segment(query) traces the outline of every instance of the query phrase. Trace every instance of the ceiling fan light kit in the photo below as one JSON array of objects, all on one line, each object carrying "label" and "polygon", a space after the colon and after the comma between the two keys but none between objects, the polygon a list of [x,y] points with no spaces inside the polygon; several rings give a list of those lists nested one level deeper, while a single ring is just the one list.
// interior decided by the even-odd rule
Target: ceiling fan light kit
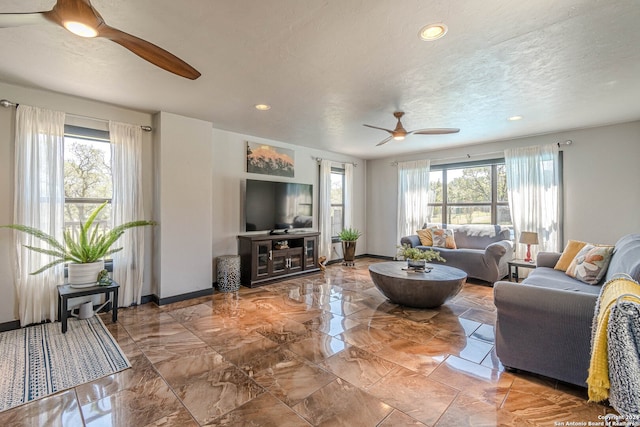
[{"label": "ceiling fan light kit", "polygon": [[461,130],[457,128],[435,128],[406,131],[401,122],[404,112],[399,111],[393,113],[394,117],[398,120],[395,129],[391,130],[371,125],[365,124],[363,126],[388,132],[390,136],[377,144],[377,146],[384,145],[392,139],[399,141],[404,140],[406,136],[413,134],[422,135],[435,135],[456,133]]},{"label": "ceiling fan light kit", "polygon": [[59,25],[76,35],[87,38],[100,37],[113,41],[149,62],[165,70],[180,76],[193,80],[197,79],[201,75],[196,69],[169,52],[147,41],[107,25],[98,11],[94,9],[89,0],[58,0],[51,10],[37,13],[0,13],[0,28],[20,26],[40,23],[49,21]]},{"label": "ceiling fan light kit", "polygon": [[72,21],[67,21],[62,25],[69,31],[78,36],[88,38],[92,38],[97,37],[98,33],[95,29],[80,22]]}]

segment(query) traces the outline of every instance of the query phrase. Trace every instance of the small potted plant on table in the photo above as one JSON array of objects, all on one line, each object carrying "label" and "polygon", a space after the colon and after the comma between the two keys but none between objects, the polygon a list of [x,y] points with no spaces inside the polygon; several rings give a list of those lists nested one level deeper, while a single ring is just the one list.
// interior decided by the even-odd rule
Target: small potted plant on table
[{"label": "small potted plant on table", "polygon": [[399,248],[397,256],[401,257],[407,261],[407,268],[415,270],[425,270],[427,262],[434,261],[446,262],[446,260],[437,252],[431,249],[423,250],[412,247],[408,244],[404,244]]},{"label": "small potted plant on table", "polygon": [[125,231],[131,228],[157,224],[153,221],[143,220],[128,222],[103,233],[98,231],[98,226],[94,224],[95,219],[108,202],[104,202],[89,214],[86,222],[82,224],[77,234],[67,229],[63,234],[64,239],[61,243],[54,237],[35,228],[22,225],[10,225],[0,226],[0,228],[10,228],[36,237],[49,245],[49,249],[31,246],[24,246],[33,251],[43,253],[54,257],[53,261],[30,274],[38,274],[61,263],[68,262],[68,282],[74,287],[84,287],[93,286],[98,282],[108,284],[100,273],[104,270],[104,258],[124,248],[111,248]]}]

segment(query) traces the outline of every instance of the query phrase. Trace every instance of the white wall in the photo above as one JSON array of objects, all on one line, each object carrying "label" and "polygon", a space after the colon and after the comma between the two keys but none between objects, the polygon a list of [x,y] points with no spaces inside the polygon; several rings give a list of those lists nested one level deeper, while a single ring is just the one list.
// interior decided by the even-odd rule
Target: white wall
[{"label": "white wall", "polygon": [[159,226],[155,233],[154,252],[154,292],[160,299],[210,289],[213,283],[211,266],[212,216],[212,186],[213,162],[211,132],[211,123],[168,113],[160,112],[154,118],[154,126],[157,131],[154,135],[155,192],[154,203],[154,210]]},{"label": "white wall", "polygon": [[452,149],[427,152],[411,156],[381,159],[368,162],[367,186],[369,193],[367,212],[368,253],[377,255],[394,256],[398,242],[395,235],[397,188],[397,167],[392,165],[392,161],[431,158],[433,164],[443,164],[503,157],[504,148],[540,145],[573,140],[573,145],[562,147],[564,160],[564,240],[573,239],[605,244],[614,244],[616,240],[626,234],[640,232],[640,168],[637,163],[640,156],[640,121],[629,123],[564,132]]},{"label": "white wall", "polygon": [[[205,289],[214,281],[213,260],[220,255],[237,253],[237,235],[245,232],[241,214],[243,180],[248,179],[273,179],[265,175],[247,174],[246,169],[246,140],[294,149],[296,166],[294,179],[280,178],[285,181],[314,184],[314,224],[317,230],[318,167],[315,158],[319,157],[342,162],[357,162],[354,172],[354,205],[353,226],[363,231],[367,229],[365,205],[367,196],[366,188],[367,162],[348,156],[296,146],[286,143],[214,129],[210,123],[162,112],[155,115],[131,110],[99,102],[41,90],[20,87],[0,82],[0,97],[15,102],[62,111],[78,116],[155,126],[153,133],[143,133],[143,188],[145,200],[145,217],[158,220],[160,225],[147,233],[144,288],[143,295],[156,294],[160,299]],[[0,108],[0,224],[11,224],[13,218],[14,133],[15,109]],[[11,231],[0,231],[0,307],[0,324],[18,319],[11,256]],[[367,253],[367,242],[370,236],[366,234],[358,240],[358,254]],[[74,124],[98,127],[99,122],[73,117]],[[334,253],[334,259],[342,256]]]},{"label": "white wall", "polygon": [[[41,90],[25,88],[0,82],[0,99],[7,99],[13,102],[65,112],[73,115],[145,125],[151,125],[152,119],[151,115],[98,102]],[[14,148],[14,138],[15,108],[0,108],[0,224],[13,223]],[[3,229],[0,233],[0,294],[0,323],[17,320],[16,297],[11,256],[13,250],[11,232]],[[143,189],[145,200],[144,206],[147,219],[152,217],[152,174],[151,135],[143,131]],[[143,295],[151,293],[151,252],[149,249],[145,258],[145,277],[143,289]],[[89,126],[95,126],[101,122],[74,117],[74,123]],[[146,247],[151,249],[152,239],[152,232],[148,231],[146,235]]]},{"label": "white wall", "polygon": [[[228,254],[237,254],[237,234],[245,234],[242,208],[243,198],[243,184],[246,179],[271,180],[312,184],[314,193],[314,229],[318,230],[318,179],[319,171],[316,158],[320,157],[337,162],[354,162],[358,164],[354,169],[354,204],[353,227],[364,231],[366,227],[365,207],[366,203],[366,178],[367,164],[363,160],[339,154],[297,146],[282,142],[215,129],[213,129],[213,161],[214,165],[213,192],[214,207],[212,219],[213,229],[213,257]],[[277,177],[246,172],[246,141],[261,143],[295,150],[295,178]],[[358,240],[357,254],[366,253],[367,241],[369,237],[366,234]],[[334,253],[333,259],[342,257]]]}]

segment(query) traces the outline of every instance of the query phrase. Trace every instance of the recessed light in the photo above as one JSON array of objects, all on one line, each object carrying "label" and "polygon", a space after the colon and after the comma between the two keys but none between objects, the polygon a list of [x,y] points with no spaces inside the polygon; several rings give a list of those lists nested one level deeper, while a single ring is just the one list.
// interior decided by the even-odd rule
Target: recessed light
[{"label": "recessed light", "polygon": [[515,116],[508,117],[507,120],[512,121],[517,121],[523,119],[523,116],[517,115],[513,115]]},{"label": "recessed light", "polygon": [[420,38],[425,41],[433,41],[441,38],[447,33],[448,27],[443,23],[436,23],[427,25],[420,30],[419,35]]},{"label": "recessed light", "polygon": [[255,105],[255,107],[256,109],[262,111],[266,111],[272,108],[271,107],[271,106],[267,104],[259,104]]}]

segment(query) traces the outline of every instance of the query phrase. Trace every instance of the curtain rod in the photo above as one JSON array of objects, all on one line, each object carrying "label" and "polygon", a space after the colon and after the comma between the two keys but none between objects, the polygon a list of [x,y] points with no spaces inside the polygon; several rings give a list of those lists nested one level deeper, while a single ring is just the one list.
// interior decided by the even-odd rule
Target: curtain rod
[{"label": "curtain rod", "polygon": [[[465,154],[467,155],[461,156],[449,157],[445,158],[429,159],[432,161],[439,161],[456,160],[471,159],[472,156],[469,154]],[[497,152],[493,152],[474,154],[474,156],[484,156],[503,155],[505,151],[495,151]],[[392,166],[396,166],[401,162],[397,161],[394,161],[390,163]]]},{"label": "curtain rod", "polygon": [[[87,119],[103,122],[109,122],[109,120],[102,119],[93,117],[87,116],[78,115],[70,113],[64,113],[69,116],[78,118]],[[0,106],[7,108],[13,107],[17,107],[20,104],[9,101],[5,99],[0,99]],[[141,129],[146,132],[152,132],[152,126],[140,125]]]},{"label": "curtain rod", "polygon": [[358,165],[356,162],[342,161],[335,160],[329,159],[324,159],[319,157],[315,157],[315,159],[317,162],[321,162],[323,160],[328,160],[333,162],[347,164],[351,164],[355,167],[359,166]]},{"label": "curtain rod", "polygon": [[[462,156],[435,159],[431,159],[431,161],[437,161],[456,160],[471,159],[472,155],[468,154]],[[502,154],[503,155],[505,151],[497,151],[493,152],[475,154],[472,156],[490,156]],[[566,141],[556,142],[556,144],[559,148],[562,146],[569,146],[574,142],[571,140],[564,140]],[[390,163],[392,166],[396,166],[400,163],[398,161],[394,161]]]}]

